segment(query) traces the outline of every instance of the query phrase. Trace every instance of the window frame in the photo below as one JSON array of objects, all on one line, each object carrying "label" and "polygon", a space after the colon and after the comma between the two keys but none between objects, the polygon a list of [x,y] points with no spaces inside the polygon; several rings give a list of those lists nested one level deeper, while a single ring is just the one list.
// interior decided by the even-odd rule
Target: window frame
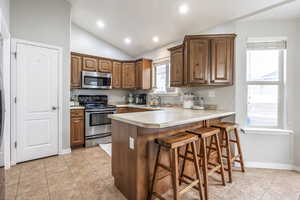
[{"label": "window frame", "polygon": [[[279,69],[278,73],[279,73],[278,81],[249,81],[248,78],[248,70],[249,58],[248,60],[249,55],[249,51],[255,51],[255,49],[246,49],[246,66],[247,64],[246,71],[246,119],[245,123],[247,128],[256,128],[277,129],[283,129],[285,126],[285,91],[284,76],[286,61],[286,49],[276,49],[279,50],[279,57],[278,55],[279,63]],[[277,126],[252,126],[248,124],[248,98],[249,92],[247,87],[251,85],[257,85],[261,86],[268,85],[277,85],[278,87],[278,99],[277,122],[278,120]],[[269,49],[265,48],[267,49],[257,49],[257,50],[261,51],[276,50],[274,49]]]},{"label": "window frame", "polygon": [[[151,93],[155,95],[162,96],[178,96],[178,92],[177,88],[171,87],[170,86],[170,78],[171,74],[170,67],[171,66],[170,59],[165,59],[163,60],[162,60],[155,62],[152,63],[152,67],[153,71],[152,75],[153,79],[152,80],[154,84],[153,83],[152,91]],[[156,88],[157,81],[156,72],[156,66],[160,65],[164,65],[162,64],[166,64],[166,91],[158,91]]]}]

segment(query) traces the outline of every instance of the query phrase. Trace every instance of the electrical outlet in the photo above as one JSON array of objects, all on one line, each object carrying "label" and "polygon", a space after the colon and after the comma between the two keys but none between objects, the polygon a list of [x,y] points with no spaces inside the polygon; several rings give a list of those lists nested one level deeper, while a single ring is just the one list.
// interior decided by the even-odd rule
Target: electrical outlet
[{"label": "electrical outlet", "polygon": [[129,147],[130,149],[134,149],[135,148],[134,145],[135,147],[134,142],[134,138],[130,137],[129,138]]},{"label": "electrical outlet", "polygon": [[213,90],[212,90],[208,92],[208,97],[212,98],[216,97],[215,91]]}]

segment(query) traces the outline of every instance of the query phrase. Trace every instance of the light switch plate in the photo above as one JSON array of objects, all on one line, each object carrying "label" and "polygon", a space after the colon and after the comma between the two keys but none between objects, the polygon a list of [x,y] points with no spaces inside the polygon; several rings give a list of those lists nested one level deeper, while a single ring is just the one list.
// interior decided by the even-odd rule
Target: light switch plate
[{"label": "light switch plate", "polygon": [[215,90],[212,90],[208,92],[208,97],[212,98],[216,97]]},{"label": "light switch plate", "polygon": [[135,148],[134,145],[134,138],[130,137],[129,138],[129,147],[130,149],[134,149]]}]

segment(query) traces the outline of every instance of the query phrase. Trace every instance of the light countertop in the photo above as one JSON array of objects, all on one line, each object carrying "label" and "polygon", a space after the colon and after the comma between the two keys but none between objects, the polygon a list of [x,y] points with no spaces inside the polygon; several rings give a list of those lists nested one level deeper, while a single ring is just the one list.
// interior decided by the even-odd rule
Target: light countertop
[{"label": "light countertop", "polygon": [[73,109],[85,109],[85,107],[83,106],[70,106],[71,111]]},{"label": "light countertop", "polygon": [[108,116],[114,120],[120,121],[137,126],[145,128],[163,128],[192,123],[212,119],[229,116],[235,114],[235,112],[222,110],[195,110],[179,108],[166,108],[162,107],[160,110],[133,113],[113,114]]},{"label": "light countertop", "polygon": [[160,110],[163,108],[159,107],[153,107],[145,105],[129,104],[116,104],[116,107],[119,108],[125,107],[130,108],[138,108],[152,110]]}]

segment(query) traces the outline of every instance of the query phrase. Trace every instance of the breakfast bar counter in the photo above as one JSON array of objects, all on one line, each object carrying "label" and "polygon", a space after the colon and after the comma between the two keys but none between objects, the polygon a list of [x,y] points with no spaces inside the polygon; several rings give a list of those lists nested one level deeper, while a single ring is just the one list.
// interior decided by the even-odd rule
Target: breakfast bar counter
[{"label": "breakfast bar counter", "polygon": [[[235,114],[234,112],[221,110],[196,110],[177,108],[161,108],[163,109],[144,112],[132,113],[114,114],[109,116],[112,120],[112,173],[115,185],[124,195],[129,200],[146,200],[152,177],[156,155],[158,148],[155,139],[175,134],[182,131],[207,126],[211,123],[213,123]],[[159,193],[163,193],[167,191],[171,188],[171,177],[164,171],[159,171],[158,176],[160,179],[157,184],[155,190]],[[168,155],[162,155],[162,161],[168,165]],[[187,166],[185,170],[193,176],[192,167]]]}]

